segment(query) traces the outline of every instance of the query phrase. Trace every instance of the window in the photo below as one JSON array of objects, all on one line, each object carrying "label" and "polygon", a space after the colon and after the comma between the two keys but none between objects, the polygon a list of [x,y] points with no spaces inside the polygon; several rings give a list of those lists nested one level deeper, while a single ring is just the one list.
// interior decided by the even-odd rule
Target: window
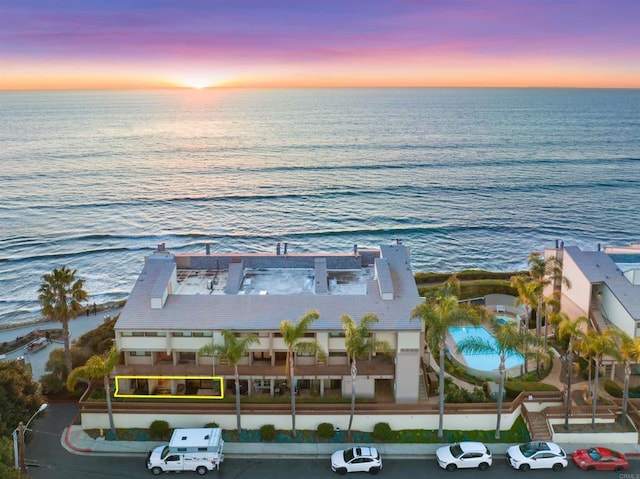
[{"label": "window", "polygon": [[212,337],[213,335],[213,333],[209,331],[210,332],[193,332],[192,335],[194,337]]},{"label": "window", "polygon": [[151,352],[149,351],[130,351],[129,354],[129,356],[151,356]]},{"label": "window", "polygon": [[147,337],[166,337],[166,333],[164,332],[146,331],[148,332],[144,332],[144,336]]},{"label": "window", "polygon": [[340,331],[338,332],[330,332],[329,335],[330,337],[335,338],[344,338],[345,336],[345,335],[344,331]]},{"label": "window", "polygon": [[180,361],[195,361],[196,357],[196,353],[194,352],[180,352]]}]

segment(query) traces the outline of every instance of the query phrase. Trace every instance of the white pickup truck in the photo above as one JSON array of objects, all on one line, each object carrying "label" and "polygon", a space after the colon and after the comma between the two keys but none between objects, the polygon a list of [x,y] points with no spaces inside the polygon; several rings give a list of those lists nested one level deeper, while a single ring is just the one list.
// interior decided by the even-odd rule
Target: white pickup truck
[{"label": "white pickup truck", "polygon": [[223,450],[224,442],[221,437],[221,428],[195,428],[193,429],[175,429],[169,445],[157,447],[150,451],[147,457],[146,466],[155,475],[159,475],[164,472],[171,472],[194,471],[200,475],[204,475],[209,471],[219,468],[224,459]]}]

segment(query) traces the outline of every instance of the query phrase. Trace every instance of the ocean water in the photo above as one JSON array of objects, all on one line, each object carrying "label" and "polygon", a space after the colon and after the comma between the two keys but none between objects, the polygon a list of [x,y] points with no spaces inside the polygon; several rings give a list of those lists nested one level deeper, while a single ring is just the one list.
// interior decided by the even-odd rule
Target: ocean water
[{"label": "ocean water", "polygon": [[288,241],[290,251],[351,251],[354,244],[373,247],[400,239],[412,249],[412,264],[415,271],[452,271],[470,267],[502,271],[524,268],[528,254],[553,244],[556,239],[589,249],[602,245],[624,245],[640,238],[640,90],[520,89],[325,89],[267,90],[218,89],[205,90],[41,92],[0,92],[0,326],[38,317],[37,290],[43,274],[64,264],[77,270],[93,300],[99,303],[126,297],[142,267],[145,256],[162,241],[173,252],[204,252],[207,241],[214,251],[275,251],[276,242]]}]

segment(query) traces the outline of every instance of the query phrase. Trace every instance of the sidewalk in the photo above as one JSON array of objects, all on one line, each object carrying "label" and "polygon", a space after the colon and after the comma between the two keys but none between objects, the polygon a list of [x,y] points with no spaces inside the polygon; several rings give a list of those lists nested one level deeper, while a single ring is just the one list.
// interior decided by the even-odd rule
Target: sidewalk
[{"label": "sidewalk", "polygon": [[[326,443],[306,444],[284,443],[241,443],[225,442],[224,453],[226,458],[245,458],[265,456],[272,459],[281,458],[311,458],[316,459],[329,458],[334,451],[354,445],[346,443]],[[152,449],[159,445],[167,445],[162,441],[107,441],[103,439],[94,439],[90,437],[77,425],[72,425],[63,431],[61,443],[64,448],[71,453],[82,455],[123,456],[123,455],[144,456]],[[386,458],[401,459],[435,459],[435,451],[445,443],[415,444],[375,444],[382,456]],[[629,458],[640,458],[640,448],[638,444],[614,444],[611,448],[623,453]],[[495,443],[488,443],[488,448],[492,451],[494,458],[505,458],[506,449],[513,444]],[[568,454],[572,454],[575,450],[595,446],[592,444],[570,443],[572,444],[560,444]]]}]

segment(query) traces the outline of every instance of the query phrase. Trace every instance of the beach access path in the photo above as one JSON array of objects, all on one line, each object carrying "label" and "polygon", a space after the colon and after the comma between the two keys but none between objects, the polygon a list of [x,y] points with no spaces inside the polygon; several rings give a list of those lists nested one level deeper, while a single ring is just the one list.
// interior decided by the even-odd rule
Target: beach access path
[{"label": "beach access path", "polygon": [[[45,373],[45,366],[53,349],[64,347],[61,340],[56,340],[35,351],[28,351],[27,344],[5,355],[5,360],[9,361],[23,357],[26,363],[31,365],[34,380],[38,381]],[[81,315],[69,321],[70,342],[84,334],[97,328],[103,323],[107,317],[114,317],[121,313],[121,307],[115,309],[97,311],[94,315],[92,311],[89,315]],[[60,329],[62,325],[58,322],[36,322],[0,330],[0,343],[14,341],[17,337],[26,336],[35,331],[45,331],[49,329]]]}]

